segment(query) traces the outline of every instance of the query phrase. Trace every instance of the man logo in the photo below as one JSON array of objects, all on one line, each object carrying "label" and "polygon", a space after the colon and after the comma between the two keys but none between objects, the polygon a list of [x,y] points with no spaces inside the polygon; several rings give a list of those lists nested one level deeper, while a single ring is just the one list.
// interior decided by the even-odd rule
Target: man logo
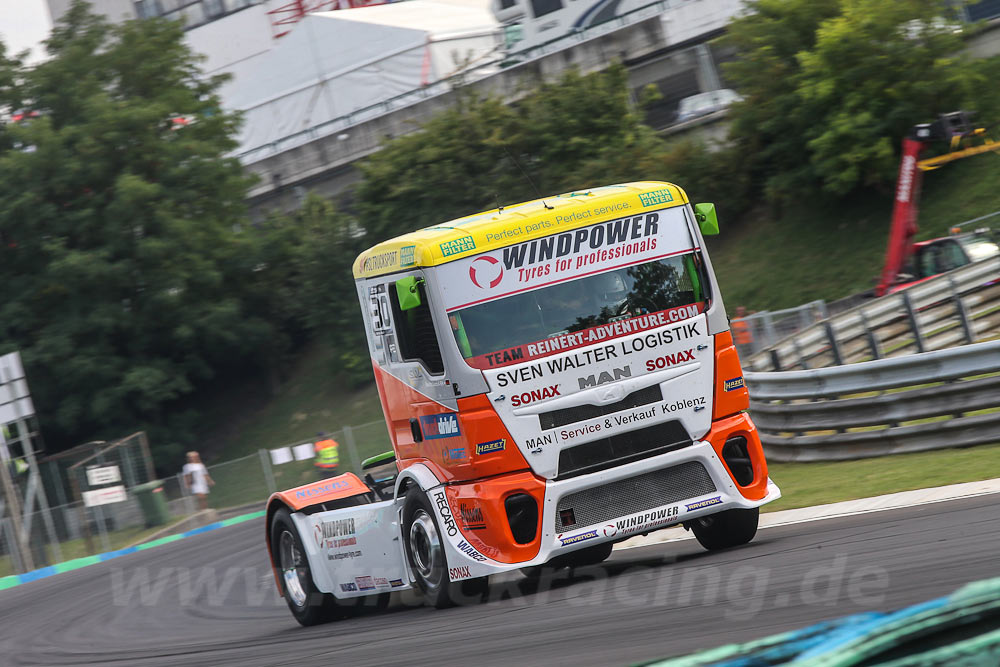
[{"label": "man logo", "polygon": [[489,256],[484,256],[478,258],[472,262],[469,271],[470,278],[474,285],[481,289],[485,289],[484,283],[488,283],[488,288],[495,288],[501,281],[503,277],[503,268],[500,263],[496,258]]}]

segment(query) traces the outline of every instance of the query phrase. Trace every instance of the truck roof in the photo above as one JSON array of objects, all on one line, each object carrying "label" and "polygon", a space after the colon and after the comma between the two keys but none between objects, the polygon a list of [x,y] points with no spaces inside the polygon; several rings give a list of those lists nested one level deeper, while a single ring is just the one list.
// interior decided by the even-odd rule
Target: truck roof
[{"label": "truck roof", "polygon": [[603,221],[621,218],[655,208],[665,208],[688,204],[686,193],[674,184],[656,181],[643,181],[604,186],[552,196],[485,211],[414,231],[380,243],[361,253],[354,262],[353,273],[357,280],[419,267],[436,266],[471,255]]}]

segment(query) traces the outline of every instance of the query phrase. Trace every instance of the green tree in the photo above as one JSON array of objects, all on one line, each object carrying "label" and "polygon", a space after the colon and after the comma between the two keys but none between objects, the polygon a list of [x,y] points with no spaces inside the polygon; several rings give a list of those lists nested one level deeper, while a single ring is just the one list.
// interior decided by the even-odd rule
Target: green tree
[{"label": "green tree", "polygon": [[215,377],[272,355],[273,346],[283,344],[274,322],[246,307],[254,289],[252,266],[246,267],[247,250],[257,243],[237,231],[244,218],[243,200],[248,183],[237,161],[223,156],[234,148],[239,118],[221,109],[217,91],[221,80],[200,75],[197,58],[185,47],[181,25],[160,20],[134,21],[111,27],[78,0],[46,41],[50,59],[32,68],[8,57],[0,61],[0,106],[31,111],[26,121],[8,124],[0,134],[0,231],[5,242],[0,249],[0,347],[22,350],[48,442],[56,447],[93,436],[109,438],[146,426],[182,440],[170,423],[192,423],[183,401]]},{"label": "green tree", "polygon": [[[624,166],[630,157],[634,163],[663,145],[641,121],[641,112],[630,103],[626,70],[616,64],[605,71],[585,76],[572,71],[556,82],[544,83],[513,106],[494,98],[460,97],[458,105],[430,119],[419,132],[392,140],[362,165],[364,179],[358,190],[358,207],[365,231],[372,243],[410,230],[493,207],[535,198],[544,195],[611,182],[594,167],[612,160]],[[643,178],[657,177],[648,173]]]},{"label": "green tree", "polygon": [[941,112],[977,106],[977,90],[987,83],[982,68],[961,55],[964,41],[948,19],[953,10],[945,0],[902,0],[888,3],[875,0],[757,0],[748,4],[751,11],[731,24],[728,39],[741,56],[725,66],[726,75],[746,98],[731,109],[733,140],[773,202],[821,189],[838,197],[864,186],[886,186],[895,178],[897,144],[913,124],[932,121]]}]

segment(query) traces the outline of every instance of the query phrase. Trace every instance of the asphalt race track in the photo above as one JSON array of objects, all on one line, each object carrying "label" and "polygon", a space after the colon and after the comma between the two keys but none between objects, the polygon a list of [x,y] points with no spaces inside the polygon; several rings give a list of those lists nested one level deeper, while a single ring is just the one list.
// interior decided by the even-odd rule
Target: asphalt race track
[{"label": "asphalt race track", "polygon": [[495,583],[488,603],[443,610],[421,607],[414,596],[393,600],[390,608],[318,627],[300,628],[277,596],[267,563],[260,520],[225,528],[0,592],[0,661],[4,666],[41,665],[394,665],[627,664],[755,638],[860,611],[892,609],[949,593],[966,582],[1000,575],[1000,496],[995,495],[766,529],[747,547],[710,555],[692,539],[617,552],[602,566],[549,577],[534,585],[516,573]]}]

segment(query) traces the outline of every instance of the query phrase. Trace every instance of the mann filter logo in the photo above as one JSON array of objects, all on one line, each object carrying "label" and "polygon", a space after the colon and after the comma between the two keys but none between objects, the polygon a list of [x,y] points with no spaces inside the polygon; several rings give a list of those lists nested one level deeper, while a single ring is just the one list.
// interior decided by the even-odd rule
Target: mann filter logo
[{"label": "mann filter logo", "polygon": [[363,271],[368,272],[389,268],[395,265],[397,261],[397,250],[376,254],[365,258],[363,262]]},{"label": "mann filter logo", "polygon": [[413,266],[415,263],[415,246],[404,246],[400,250],[400,264],[402,268]]},{"label": "mann filter logo", "polygon": [[665,189],[659,190],[647,193],[640,193],[639,197],[643,207],[645,207],[672,202],[673,198],[669,190]]},{"label": "mann filter logo", "polygon": [[582,378],[578,378],[579,386],[581,390],[589,387],[594,387],[628,377],[631,377],[631,367],[627,366],[623,368],[614,368],[611,372],[603,371],[599,374],[592,375]]},{"label": "mann filter logo", "polygon": [[479,455],[502,451],[505,449],[505,438],[476,444],[476,454]]},{"label": "mann filter logo", "polygon": [[442,414],[420,417],[421,430],[425,439],[433,439],[454,437],[460,435],[459,420],[458,422],[457,414],[451,413]]},{"label": "mann filter logo", "polygon": [[686,504],[686,509],[688,512],[723,503],[720,495],[715,497],[693,503]]},{"label": "mann filter logo", "polygon": [[724,381],[724,387],[725,391],[732,391],[741,388],[745,387],[744,377],[739,377],[727,380]]},{"label": "mann filter logo", "polygon": [[462,238],[446,242],[440,244],[440,248],[444,257],[446,257],[468,251],[476,248],[475,242],[471,236],[467,236]]}]

